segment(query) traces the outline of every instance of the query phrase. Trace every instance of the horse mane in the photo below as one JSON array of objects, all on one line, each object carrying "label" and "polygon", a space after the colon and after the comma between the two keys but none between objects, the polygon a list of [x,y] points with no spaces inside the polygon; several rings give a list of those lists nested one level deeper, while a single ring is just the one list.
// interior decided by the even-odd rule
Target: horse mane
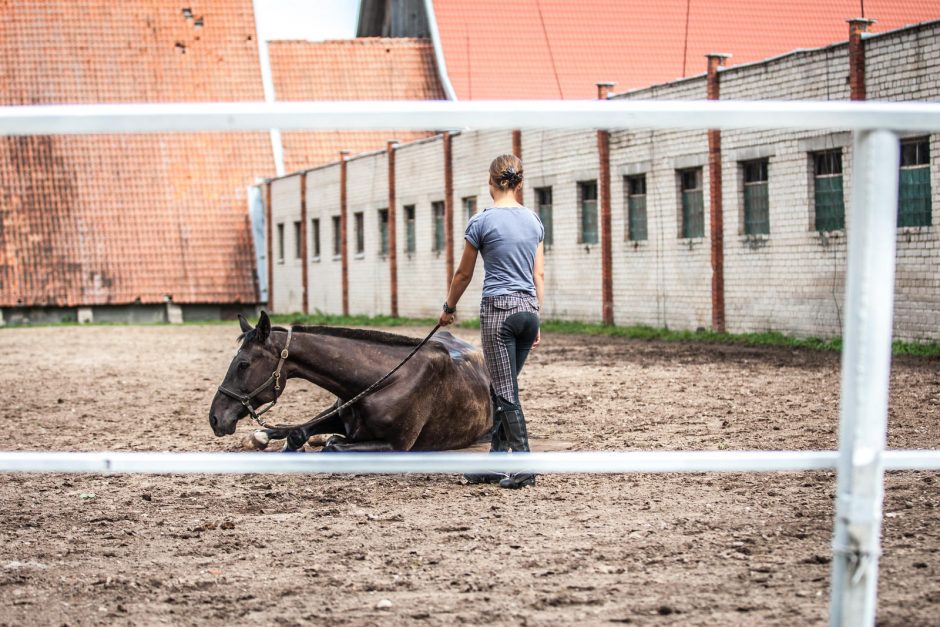
[{"label": "horse mane", "polygon": [[[406,336],[379,331],[362,329],[316,325],[312,326],[293,325],[292,328],[295,333],[303,333],[325,335],[347,339],[372,342],[384,345],[414,347],[418,345],[421,340]],[[255,340],[257,336],[257,327],[239,335],[236,341],[241,342],[243,346]],[[280,326],[273,326],[270,331],[281,331],[286,333],[288,329]]]},{"label": "horse mane", "polygon": [[402,346],[413,347],[418,345],[422,340],[402,335],[372,330],[326,326],[308,326],[294,325],[293,329],[295,333],[306,333],[324,335],[354,340],[367,341],[390,346]]}]

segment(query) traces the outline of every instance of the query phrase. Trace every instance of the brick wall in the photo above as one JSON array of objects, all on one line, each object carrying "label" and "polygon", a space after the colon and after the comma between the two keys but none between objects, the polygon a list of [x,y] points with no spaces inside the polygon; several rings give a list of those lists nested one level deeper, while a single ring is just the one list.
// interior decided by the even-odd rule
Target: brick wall
[{"label": "brick wall", "polygon": [[[271,194],[273,235],[272,240],[273,254],[270,256],[274,265],[273,278],[273,303],[269,303],[269,308],[275,312],[289,312],[300,311],[302,306],[302,271],[301,260],[295,256],[296,240],[294,232],[294,222],[300,220],[300,193],[301,175],[297,174],[273,180]],[[283,228],[283,248],[279,243],[279,228]]]},{"label": "brick wall", "polygon": [[[430,139],[403,145],[396,151],[396,189],[398,205],[398,228],[399,314],[408,317],[433,317],[438,315],[448,285],[444,248],[437,252],[432,251],[433,237],[432,202],[444,201],[444,167],[443,144],[442,137],[438,136]],[[405,251],[407,237],[404,206],[415,206],[415,249],[412,254]]]},{"label": "brick wall", "polygon": [[[340,216],[339,164],[333,164],[312,170],[307,173],[307,206],[308,220],[319,219],[320,257],[314,256],[312,228],[308,228],[308,235],[311,239],[308,248],[310,255],[308,278],[308,298],[310,311],[334,314],[342,314],[341,266],[339,254],[335,254],[333,245],[334,233],[333,219]],[[290,308],[289,312],[298,311]]]},{"label": "brick wall", "polygon": [[[727,131],[722,134],[726,323],[731,332],[774,330],[796,335],[835,336],[842,330],[846,229],[820,234],[815,230],[811,152],[837,148],[842,149],[846,228],[851,230],[852,160],[851,134],[835,129],[831,133],[780,131]],[[614,303],[615,322],[684,329],[711,326],[711,282],[707,150],[707,132],[703,131],[614,131],[610,138]],[[554,244],[546,255],[546,296],[543,314],[547,318],[601,321],[601,246],[579,243],[578,182],[596,180],[599,172],[595,131],[523,131],[522,146],[526,177],[525,202],[535,208],[535,187],[553,188]],[[444,251],[432,252],[433,225],[431,203],[444,200],[443,145],[439,137],[400,146],[397,153],[399,305],[402,316],[436,316],[447,287]],[[378,209],[387,205],[386,157],[383,151],[349,161],[350,313],[389,313],[388,262],[378,255]],[[721,99],[848,99],[847,45],[826,47],[720,71]],[[868,99],[937,100],[940,95],[940,24],[930,24],[865,38]],[[895,335],[904,339],[940,339],[940,239],[935,226],[898,229]],[[467,216],[461,199],[476,195],[479,211],[490,201],[485,177],[492,157],[512,151],[509,131],[461,132],[453,136],[454,262],[459,262]],[[745,236],[743,225],[743,161],[768,159],[769,235]],[[308,173],[308,212],[312,218],[321,210],[321,247],[329,254],[331,230],[328,214],[338,214],[338,167],[330,166]],[[681,238],[681,202],[677,170],[701,167],[705,237]],[[341,311],[339,262],[327,254],[310,265],[310,309],[334,313]],[[628,241],[624,176],[646,174],[647,240]],[[617,96],[632,99],[705,99],[705,74]],[[275,254],[275,311],[299,309],[299,270],[291,257],[278,264]],[[292,215],[299,215],[296,175],[274,183],[275,223],[286,220],[286,249],[292,253]],[[940,135],[930,136],[932,208],[935,217],[940,205]],[[476,317],[483,272],[480,262],[460,309],[463,318]],[[403,206],[416,206],[416,252],[407,254]],[[365,254],[355,258],[355,212],[365,215]]]},{"label": "brick wall", "polygon": [[[350,160],[347,166],[347,188],[349,255],[349,302],[350,312],[372,315],[386,314],[390,311],[389,268],[387,256],[380,253],[379,209],[387,209],[388,201],[387,172],[387,155],[383,152]],[[362,213],[364,229],[364,252],[356,253],[356,213]]]}]

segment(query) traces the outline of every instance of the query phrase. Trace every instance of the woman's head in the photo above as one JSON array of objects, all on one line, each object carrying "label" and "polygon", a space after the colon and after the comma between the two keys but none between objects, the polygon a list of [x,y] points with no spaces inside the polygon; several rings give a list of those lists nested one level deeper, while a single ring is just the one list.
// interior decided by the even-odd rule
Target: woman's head
[{"label": "woman's head", "polygon": [[523,178],[523,168],[521,160],[514,155],[506,154],[498,157],[492,161],[489,171],[489,182],[493,191],[506,192],[510,192],[515,190],[522,184]]}]

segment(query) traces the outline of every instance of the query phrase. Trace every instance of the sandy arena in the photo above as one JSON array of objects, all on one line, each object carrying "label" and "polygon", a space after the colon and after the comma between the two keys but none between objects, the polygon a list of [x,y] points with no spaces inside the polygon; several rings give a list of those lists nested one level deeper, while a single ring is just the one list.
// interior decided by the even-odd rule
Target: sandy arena
[{"label": "sandy arena", "polygon": [[[834,474],[819,472],[778,474],[543,476],[536,487],[517,491],[462,485],[458,476],[148,476],[0,475],[0,624],[396,624],[445,625],[453,624],[816,625],[827,622]],[[523,396],[535,449],[834,449],[838,419],[839,355],[800,350],[653,343],[580,336],[546,335],[522,375]],[[237,324],[173,327],[55,327],[0,330],[0,385],[5,392],[7,450],[236,450],[252,426],[243,420],[236,437],[214,438],[207,422],[208,405],[236,347]],[[940,531],[937,472],[888,474],[877,621],[882,625],[936,625],[940,614]],[[888,443],[897,448],[940,448],[940,359],[897,358],[893,366]],[[326,392],[294,379],[273,414],[276,421],[299,421],[331,402]],[[479,344],[474,330],[457,333]],[[426,329],[407,329],[405,333],[421,337]]]}]

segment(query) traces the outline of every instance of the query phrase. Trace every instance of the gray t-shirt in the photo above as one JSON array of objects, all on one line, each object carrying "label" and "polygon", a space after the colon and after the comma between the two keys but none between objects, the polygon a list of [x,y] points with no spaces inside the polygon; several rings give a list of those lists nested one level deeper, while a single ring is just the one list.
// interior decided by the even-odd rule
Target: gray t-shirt
[{"label": "gray t-shirt", "polygon": [[533,277],[534,260],[538,244],[544,239],[544,228],[538,216],[526,207],[490,207],[470,218],[465,233],[465,240],[477,249],[483,258],[485,274],[482,296],[486,297],[521,292],[536,295]]}]

